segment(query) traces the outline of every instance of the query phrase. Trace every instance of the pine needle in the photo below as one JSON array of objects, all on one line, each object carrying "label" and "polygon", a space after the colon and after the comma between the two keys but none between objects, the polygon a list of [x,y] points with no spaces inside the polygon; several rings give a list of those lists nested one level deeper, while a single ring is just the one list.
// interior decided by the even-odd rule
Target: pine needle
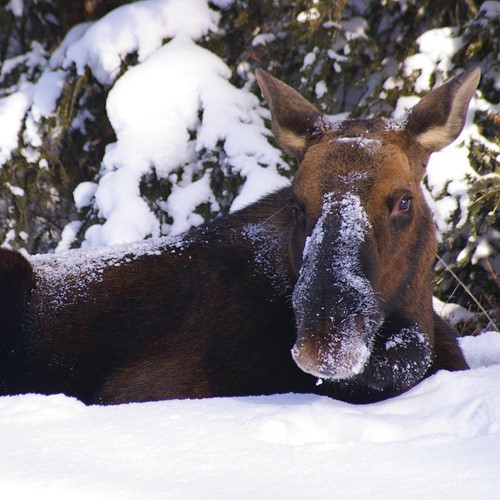
[{"label": "pine needle", "polygon": [[478,307],[483,314],[488,319],[489,323],[496,332],[500,331],[498,327],[488,313],[467,286],[458,276],[444,260],[438,255],[437,256],[438,260],[453,277],[471,298]]}]

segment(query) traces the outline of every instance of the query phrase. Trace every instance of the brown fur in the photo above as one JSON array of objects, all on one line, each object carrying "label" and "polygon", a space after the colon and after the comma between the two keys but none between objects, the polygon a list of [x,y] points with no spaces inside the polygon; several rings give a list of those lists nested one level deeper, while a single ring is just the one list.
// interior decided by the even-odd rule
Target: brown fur
[{"label": "brown fur", "polygon": [[[113,403],[179,398],[313,391],[353,402],[375,401],[401,393],[439,369],[459,370],[467,367],[452,330],[432,310],[431,270],[436,248],[435,229],[420,186],[429,155],[454,139],[462,128],[467,105],[480,75],[472,69],[431,93],[409,113],[405,124],[394,126],[379,118],[331,123],[298,93],[261,70],[256,76],[272,112],[273,129],[283,148],[295,155],[300,164],[293,184],[226,218],[190,231],[181,242],[152,241],[139,251],[126,248],[104,257],[81,251],[33,260],[34,269],[19,253],[0,250],[0,384],[3,394],[64,392],[88,403]],[[355,228],[353,235],[342,239],[343,231]],[[317,376],[328,380],[316,388]],[[80,263],[68,265],[68,257]],[[351,220],[349,211],[358,205]]]}]

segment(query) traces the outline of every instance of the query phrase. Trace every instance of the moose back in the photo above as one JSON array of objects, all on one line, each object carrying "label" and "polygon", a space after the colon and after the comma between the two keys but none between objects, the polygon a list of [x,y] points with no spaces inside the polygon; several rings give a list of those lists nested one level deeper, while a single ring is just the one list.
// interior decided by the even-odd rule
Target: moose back
[{"label": "moose back", "polygon": [[105,404],[166,399],[311,391],[352,402],[376,401],[405,391],[439,369],[459,370],[468,368],[451,329],[432,310],[431,270],[436,250],[435,228],[420,185],[430,155],[454,141],[463,128],[468,105],[480,79],[479,69],[468,70],[431,92],[399,121],[375,118],[332,123],[292,88],[258,69],[257,79],[271,111],[273,131],[282,148],[296,158],[299,165],[292,185],[271,194],[244,209],[173,239],[152,240],[122,247],[87,250],[25,259],[19,252],[0,249],[0,394],[65,393],[88,403]]}]

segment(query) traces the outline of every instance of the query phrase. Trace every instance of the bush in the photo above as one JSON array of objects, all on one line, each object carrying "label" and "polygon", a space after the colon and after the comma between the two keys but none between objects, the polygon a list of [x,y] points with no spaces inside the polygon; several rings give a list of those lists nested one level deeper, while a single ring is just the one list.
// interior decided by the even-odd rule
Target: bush
[{"label": "bush", "polygon": [[277,150],[263,120],[269,114],[259,103],[254,71],[262,66],[298,90],[327,113],[357,116],[400,114],[431,88],[471,65],[480,65],[483,73],[480,89],[472,104],[469,123],[456,143],[432,158],[424,184],[429,194],[441,239],[434,292],[444,301],[451,300],[479,314],[467,331],[486,326],[490,319],[498,323],[499,226],[498,222],[500,133],[499,99],[500,45],[497,29],[500,18],[500,2],[427,0],[423,2],[385,0],[358,2],[212,0],[131,2],[86,0],[71,3],[47,0],[38,2],[10,2],[0,15],[0,129],[4,131],[0,139],[0,242],[32,253],[119,242],[179,232],[244,205],[260,193],[289,182],[295,166]]}]

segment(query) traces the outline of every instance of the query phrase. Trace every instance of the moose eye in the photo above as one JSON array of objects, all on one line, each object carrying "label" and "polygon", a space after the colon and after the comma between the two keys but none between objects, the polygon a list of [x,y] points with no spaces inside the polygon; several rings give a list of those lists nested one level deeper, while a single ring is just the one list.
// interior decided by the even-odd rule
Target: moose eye
[{"label": "moose eye", "polygon": [[407,213],[410,209],[412,200],[410,196],[405,196],[400,199],[398,207],[399,211],[403,213]]},{"label": "moose eye", "polygon": [[389,198],[387,202],[391,221],[393,225],[398,228],[405,227],[409,223],[411,219],[413,199],[411,192],[405,191]]}]

